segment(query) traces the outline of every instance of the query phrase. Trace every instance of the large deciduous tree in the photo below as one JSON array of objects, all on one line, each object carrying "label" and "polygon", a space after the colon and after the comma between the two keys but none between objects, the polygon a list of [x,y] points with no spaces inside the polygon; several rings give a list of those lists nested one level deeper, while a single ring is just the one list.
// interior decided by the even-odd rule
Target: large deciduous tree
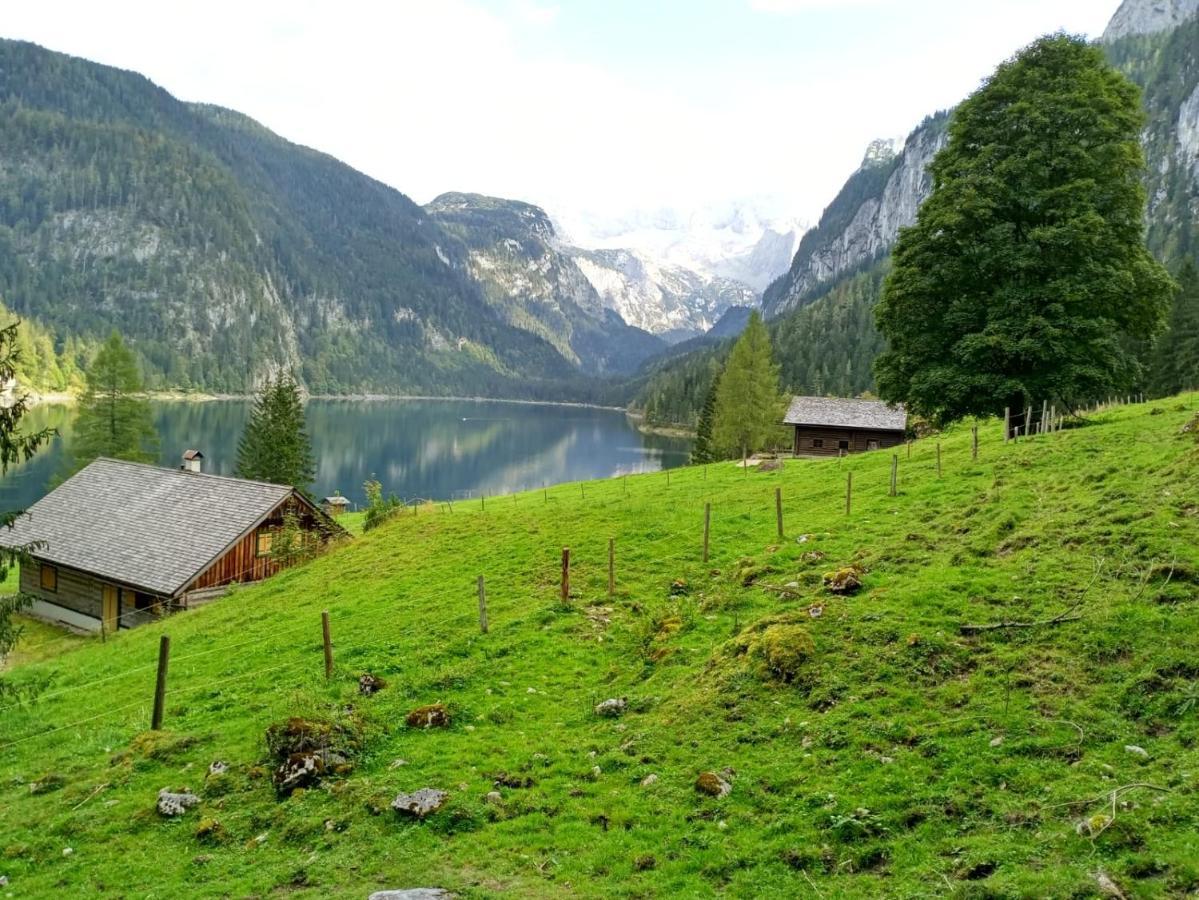
[{"label": "large deciduous tree", "polygon": [[720,457],[745,456],[768,445],[780,435],[782,403],[779,385],[779,365],[774,361],[769,334],[759,313],[754,311],[740,337],[731,350],[716,391],[712,438],[712,444]]},{"label": "large deciduous tree", "polygon": [[1104,61],[1103,51],[1079,38],[1059,34],[1042,38],[1004,64],[954,112],[947,144],[930,165],[933,188],[911,228],[902,230],[875,319],[890,345],[874,364],[880,394],[940,423],[1047,400],[1065,408],[1132,387],[1143,371],[1134,351],[1137,341],[1153,337],[1162,326],[1173,283],[1166,272],[1144,246],[1143,154],[1138,139],[1143,120],[1138,88]]},{"label": "large deciduous tree", "polygon": [[156,459],[159,441],[150,404],[143,394],[144,386],[135,356],[117,331],[113,331],[86,370],[86,384],[74,425],[74,434],[68,466],[71,472],[77,470],[98,457],[105,457],[132,461],[151,462]]},{"label": "large deciduous tree", "polygon": [[291,486],[307,492],[315,477],[315,462],[307,430],[303,403],[298,384],[290,374],[281,374],[276,378],[267,380],[260,392],[238,447],[237,473],[240,477]]}]

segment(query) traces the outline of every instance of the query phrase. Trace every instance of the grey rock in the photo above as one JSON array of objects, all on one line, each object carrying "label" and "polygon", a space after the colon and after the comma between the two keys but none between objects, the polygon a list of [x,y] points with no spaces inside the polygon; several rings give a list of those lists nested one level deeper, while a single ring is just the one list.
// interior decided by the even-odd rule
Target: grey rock
[{"label": "grey rock", "polygon": [[391,806],[398,812],[407,814],[422,819],[433,813],[437,812],[444,804],[448,796],[448,792],[438,789],[424,788],[411,793],[401,793],[392,802]]},{"label": "grey rock", "polygon": [[370,894],[368,900],[452,900],[454,895],[449,892],[439,888],[412,888],[402,889],[377,891]]},{"label": "grey rock", "polygon": [[494,804],[501,803],[503,799],[502,794],[498,791],[491,791],[486,794],[485,798],[486,802]]},{"label": "grey rock", "polygon": [[209,776],[219,776],[224,774],[228,771],[229,765],[223,761],[218,760],[211,763],[208,769]]},{"label": "grey rock", "polygon": [[158,793],[157,809],[160,814],[166,817],[176,817],[184,814],[186,810],[200,804],[200,798],[194,794],[187,792],[176,793],[163,789]]},{"label": "grey rock", "polygon": [[627,707],[627,698],[622,697],[620,698],[609,698],[597,704],[594,708],[596,714],[602,716],[613,717],[618,716],[624,712]]},{"label": "grey rock", "polygon": [[650,773],[643,778],[640,782],[641,787],[648,787],[653,785],[659,780],[659,776],[655,773]]},{"label": "grey rock", "polygon": [[1128,753],[1143,758],[1148,758],[1149,754],[1145,749],[1137,745],[1133,745],[1125,745],[1124,750]]}]

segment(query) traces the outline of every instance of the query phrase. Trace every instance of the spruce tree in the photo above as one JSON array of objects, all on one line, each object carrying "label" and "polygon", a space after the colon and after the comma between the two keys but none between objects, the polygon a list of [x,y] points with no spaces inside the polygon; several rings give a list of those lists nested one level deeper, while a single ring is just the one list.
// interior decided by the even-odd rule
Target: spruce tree
[{"label": "spruce tree", "polygon": [[283,373],[275,379],[268,379],[261,389],[238,447],[237,473],[239,477],[291,486],[306,492],[315,478],[315,462],[308,434],[303,404],[298,384],[292,376]]},{"label": "spruce tree", "polygon": [[[30,459],[44,443],[52,437],[53,431],[49,429],[25,433],[20,430],[20,423],[27,410],[26,398],[18,393],[10,402],[0,405],[0,476],[6,475],[10,466]],[[21,628],[12,622],[12,613],[29,605],[30,598],[19,593],[0,597],[0,663],[19,639]],[[14,323],[0,329],[0,385],[9,385],[13,382],[22,364],[18,343],[18,324]],[[12,568],[27,556],[28,548],[0,546],[0,583],[7,579]],[[0,511],[0,527],[8,529],[23,515],[23,511]],[[7,693],[5,686],[0,682],[0,697]]]},{"label": "spruce tree", "polygon": [[1101,48],[1061,34],[1042,38],[1005,64],[953,114],[947,145],[929,166],[934,188],[918,212],[916,225],[901,232],[875,319],[890,345],[874,364],[879,392],[886,401],[906,403],[912,412],[941,423],[1046,401],[1068,410],[1087,400],[1131,389],[1142,372],[1134,342],[1154,337],[1164,322],[1173,282],[1144,243],[1145,192],[1141,179],[1145,160],[1138,140],[1144,119],[1138,88],[1106,62]]},{"label": "spruce tree", "polygon": [[779,387],[779,367],[773,358],[769,334],[759,312],[755,310],[729,355],[716,392],[712,440],[718,458],[743,457],[765,447],[781,433],[782,399]]},{"label": "spruce tree", "polygon": [[1187,260],[1178,274],[1178,287],[1172,306],[1167,331],[1163,334],[1154,350],[1150,384],[1151,391],[1158,396],[1168,396],[1199,386],[1199,270],[1191,260]]},{"label": "spruce tree", "polygon": [[712,380],[705,397],[698,423],[695,442],[691,453],[690,460],[692,464],[702,464],[712,462],[718,458],[713,442],[713,432],[715,419],[718,388],[720,382],[719,373]]},{"label": "spruce tree", "polygon": [[68,466],[69,472],[74,472],[98,457],[144,462],[156,460],[159,442],[150,404],[142,394],[144,388],[136,357],[114,329],[86,370],[86,385],[74,423],[74,434]]}]

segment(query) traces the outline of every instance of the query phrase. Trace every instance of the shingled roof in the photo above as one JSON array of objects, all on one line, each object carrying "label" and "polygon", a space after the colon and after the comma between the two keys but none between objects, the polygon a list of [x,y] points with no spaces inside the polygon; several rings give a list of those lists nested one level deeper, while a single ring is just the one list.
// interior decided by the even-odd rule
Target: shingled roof
[{"label": "shingled roof", "polygon": [[792,400],[784,420],[784,424],[895,431],[906,430],[906,411],[902,405],[891,406],[881,401],[856,399],[795,396]]},{"label": "shingled roof", "polygon": [[45,542],[34,554],[44,561],[79,570],[161,596],[171,596],[185,587],[232,544],[257,525],[294,492],[291,487],[102,458],[91,463],[30,508],[11,530],[0,529],[0,544],[14,546]]}]

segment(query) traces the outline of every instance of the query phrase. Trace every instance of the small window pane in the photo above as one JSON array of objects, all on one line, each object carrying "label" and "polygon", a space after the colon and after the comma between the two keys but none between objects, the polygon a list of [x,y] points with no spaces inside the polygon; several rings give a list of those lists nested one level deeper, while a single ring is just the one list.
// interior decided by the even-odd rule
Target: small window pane
[{"label": "small window pane", "polygon": [[257,534],[257,542],[256,551],[258,556],[267,556],[271,551],[273,534],[270,532],[264,531]]},{"label": "small window pane", "polygon": [[57,592],[57,568],[47,565],[40,566],[40,583],[41,589],[53,592]]},{"label": "small window pane", "polygon": [[839,449],[846,450],[850,449],[850,442],[847,440],[839,440]]},{"label": "small window pane", "polygon": [[824,444],[823,439],[817,438],[812,440],[812,447],[817,449],[823,448]]}]

